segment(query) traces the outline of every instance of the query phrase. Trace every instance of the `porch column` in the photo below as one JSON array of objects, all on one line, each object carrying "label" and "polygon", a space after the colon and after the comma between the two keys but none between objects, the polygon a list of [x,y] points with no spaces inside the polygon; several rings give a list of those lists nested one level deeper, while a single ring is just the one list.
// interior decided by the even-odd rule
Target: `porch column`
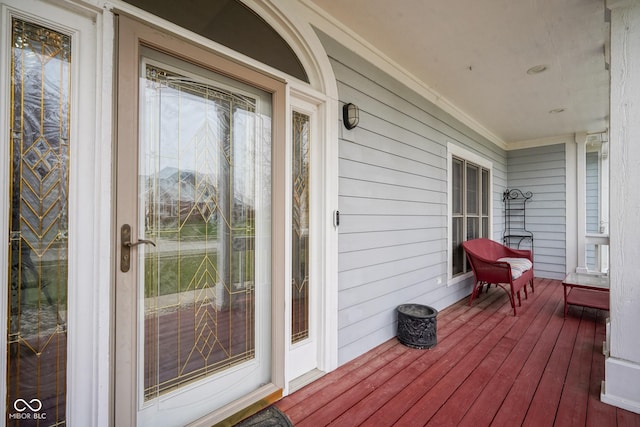
[{"label": "porch column", "polygon": [[638,222],[638,213],[640,209],[640,193],[637,188],[640,180],[640,82],[640,4],[635,0],[607,0],[607,6],[611,11],[611,69],[610,154],[611,167],[610,172],[610,319],[607,330],[607,348],[609,353],[605,363],[605,379],[601,392],[602,401],[640,414],[640,341],[638,337],[638,326],[640,322],[640,228]]},{"label": "porch column", "polygon": [[576,196],[578,209],[576,222],[577,230],[577,265],[576,272],[581,273],[588,273],[585,236],[586,234],[586,153],[587,133],[576,133],[574,139],[577,147],[576,156],[577,191]]}]

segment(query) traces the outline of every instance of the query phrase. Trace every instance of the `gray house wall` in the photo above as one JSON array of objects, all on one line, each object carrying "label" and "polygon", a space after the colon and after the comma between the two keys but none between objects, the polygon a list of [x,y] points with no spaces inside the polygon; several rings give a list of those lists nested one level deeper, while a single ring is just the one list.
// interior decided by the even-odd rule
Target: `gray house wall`
[{"label": "gray house wall", "polygon": [[566,273],[566,187],[565,144],[509,151],[507,155],[508,169],[507,180],[509,187],[533,192],[533,197],[527,205],[527,228],[534,233],[534,265],[536,277],[563,279]]},{"label": "gray house wall", "polygon": [[500,240],[502,230],[501,195],[506,183],[506,152],[468,128],[416,93],[323,34],[319,35],[330,58],[337,79],[340,103],[354,103],[360,108],[360,122],[357,128],[348,131],[340,122],[339,157],[339,209],[342,217],[339,232],[339,336],[339,364],[344,363],[395,336],[396,332],[396,307],[402,303],[415,302],[441,309],[470,294],[472,279],[448,285],[448,224],[447,143],[452,143],[492,161],[493,237]]}]

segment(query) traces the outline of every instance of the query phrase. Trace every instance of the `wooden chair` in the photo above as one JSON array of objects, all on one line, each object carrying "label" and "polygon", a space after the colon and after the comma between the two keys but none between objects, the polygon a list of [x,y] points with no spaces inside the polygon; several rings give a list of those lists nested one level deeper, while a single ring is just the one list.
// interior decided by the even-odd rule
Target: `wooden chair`
[{"label": "wooden chair", "polygon": [[534,277],[532,254],[530,250],[516,250],[486,238],[480,238],[467,241],[462,244],[475,277],[475,281],[469,304],[469,306],[485,285],[495,284],[507,292],[515,317],[516,313],[515,299],[517,295],[518,306],[521,306],[520,290],[524,287],[525,299],[528,295],[526,285],[530,284],[532,293],[534,289],[533,281]]}]

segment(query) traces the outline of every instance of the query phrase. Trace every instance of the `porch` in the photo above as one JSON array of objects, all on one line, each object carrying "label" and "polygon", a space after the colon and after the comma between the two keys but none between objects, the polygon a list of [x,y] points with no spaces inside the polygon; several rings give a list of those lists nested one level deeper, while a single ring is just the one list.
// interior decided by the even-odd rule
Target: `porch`
[{"label": "porch", "polygon": [[605,337],[605,322],[608,312],[571,306],[567,318],[563,317],[563,290],[560,280],[536,279],[535,290],[518,310],[518,316],[514,318],[506,293],[494,287],[484,293],[469,307],[466,298],[438,313],[438,343],[432,350],[414,350],[402,345],[394,338],[276,403],[277,407],[286,414],[295,426],[416,425],[459,425],[480,426],[495,425],[568,426],[640,426],[640,415],[600,402],[601,382],[604,378],[604,357],[602,350]]}]

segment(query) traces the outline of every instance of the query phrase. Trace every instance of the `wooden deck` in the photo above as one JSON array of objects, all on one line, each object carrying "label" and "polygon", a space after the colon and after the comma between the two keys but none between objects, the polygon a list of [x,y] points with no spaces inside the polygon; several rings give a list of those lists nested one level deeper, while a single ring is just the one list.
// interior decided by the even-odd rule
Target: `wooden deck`
[{"label": "wooden deck", "polygon": [[296,426],[423,426],[599,426],[640,426],[640,415],[604,404],[599,399],[604,370],[603,344],[607,311],[570,306],[567,318],[563,317],[563,291],[561,281],[536,278],[536,289],[523,303],[514,317],[505,292],[494,287],[474,301],[473,307],[468,307],[466,299],[440,312],[437,318],[438,344],[431,350],[412,350],[392,339],[275,404]]}]

